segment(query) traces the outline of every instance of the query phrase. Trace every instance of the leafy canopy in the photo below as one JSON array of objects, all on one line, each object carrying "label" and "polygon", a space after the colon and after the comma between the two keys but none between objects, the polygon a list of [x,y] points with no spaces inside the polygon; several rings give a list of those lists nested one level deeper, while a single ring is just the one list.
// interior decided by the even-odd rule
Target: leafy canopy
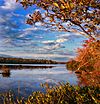
[{"label": "leafy canopy", "polygon": [[[66,31],[71,32],[77,32],[83,35],[85,35],[94,39],[99,35],[100,31],[100,0],[16,0],[17,3],[19,1],[25,9],[29,7],[34,5],[43,9],[46,11],[43,15],[38,11],[33,12],[33,14],[29,15],[29,17],[26,22],[28,24],[33,25],[37,22],[41,22],[45,24],[43,25],[48,25],[53,28],[57,27],[57,29]],[[49,18],[48,20],[47,22],[47,18]]]}]

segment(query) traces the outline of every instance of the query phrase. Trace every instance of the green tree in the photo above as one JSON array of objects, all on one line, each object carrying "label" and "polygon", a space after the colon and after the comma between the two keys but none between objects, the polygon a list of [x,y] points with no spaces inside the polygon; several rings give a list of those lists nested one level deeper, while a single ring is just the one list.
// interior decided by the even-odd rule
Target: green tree
[{"label": "green tree", "polygon": [[[19,1],[25,9],[29,7],[34,5],[41,8],[45,10],[45,14],[44,16],[38,11],[33,12],[33,14],[29,15],[29,17],[26,22],[28,24],[33,25],[37,22],[41,21],[43,23],[47,26],[48,25],[53,28],[53,27],[57,27],[57,29],[62,30],[69,32],[72,32],[79,33],[88,37],[92,37],[90,38],[95,39],[98,37],[100,30],[100,0],[67,0],[16,0],[17,3]],[[46,19],[49,18],[49,19],[47,22]]]}]

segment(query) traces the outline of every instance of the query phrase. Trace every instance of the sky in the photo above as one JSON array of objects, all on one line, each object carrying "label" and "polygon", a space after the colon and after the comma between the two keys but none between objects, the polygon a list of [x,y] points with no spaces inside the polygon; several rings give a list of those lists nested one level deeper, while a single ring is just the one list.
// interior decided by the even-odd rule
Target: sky
[{"label": "sky", "polygon": [[25,10],[21,5],[15,2],[17,0],[0,0],[0,55],[3,56],[5,55],[10,56],[16,57],[31,58],[37,58],[50,59],[60,61],[65,61],[69,59],[69,58],[73,58],[73,56],[75,56],[76,49],[81,46],[82,43],[85,38],[82,36],[81,35],[67,32],[55,31],[51,31],[48,29],[42,26],[41,27],[41,23],[36,23],[36,26],[31,26],[27,24],[25,24],[25,21],[28,16],[29,13],[33,13],[35,9],[40,10],[40,9],[35,7],[31,7]]}]

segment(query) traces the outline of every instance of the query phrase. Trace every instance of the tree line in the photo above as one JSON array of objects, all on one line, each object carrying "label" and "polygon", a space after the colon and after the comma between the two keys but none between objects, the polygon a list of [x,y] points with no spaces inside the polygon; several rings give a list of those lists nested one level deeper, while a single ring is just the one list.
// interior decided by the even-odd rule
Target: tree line
[{"label": "tree line", "polygon": [[0,63],[3,64],[57,64],[58,62],[50,60],[42,59],[31,59],[17,58],[8,58],[0,57]]}]

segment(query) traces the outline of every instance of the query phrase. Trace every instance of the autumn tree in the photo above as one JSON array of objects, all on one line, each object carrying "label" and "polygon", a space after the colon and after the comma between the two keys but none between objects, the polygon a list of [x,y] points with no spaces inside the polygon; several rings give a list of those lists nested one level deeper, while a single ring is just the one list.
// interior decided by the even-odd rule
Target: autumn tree
[{"label": "autumn tree", "polygon": [[[19,1],[25,9],[29,7],[34,5],[41,8],[41,9],[45,10],[45,13],[43,15],[38,11],[33,12],[33,14],[30,14],[29,17],[26,22],[28,24],[33,25],[37,22],[42,21],[40,22],[44,23],[44,26],[57,27],[57,29],[62,30],[69,32],[73,32],[82,34],[93,39],[97,39],[98,36],[100,32],[100,0],[16,0],[17,3]],[[48,17],[48,22],[47,20]]]}]

